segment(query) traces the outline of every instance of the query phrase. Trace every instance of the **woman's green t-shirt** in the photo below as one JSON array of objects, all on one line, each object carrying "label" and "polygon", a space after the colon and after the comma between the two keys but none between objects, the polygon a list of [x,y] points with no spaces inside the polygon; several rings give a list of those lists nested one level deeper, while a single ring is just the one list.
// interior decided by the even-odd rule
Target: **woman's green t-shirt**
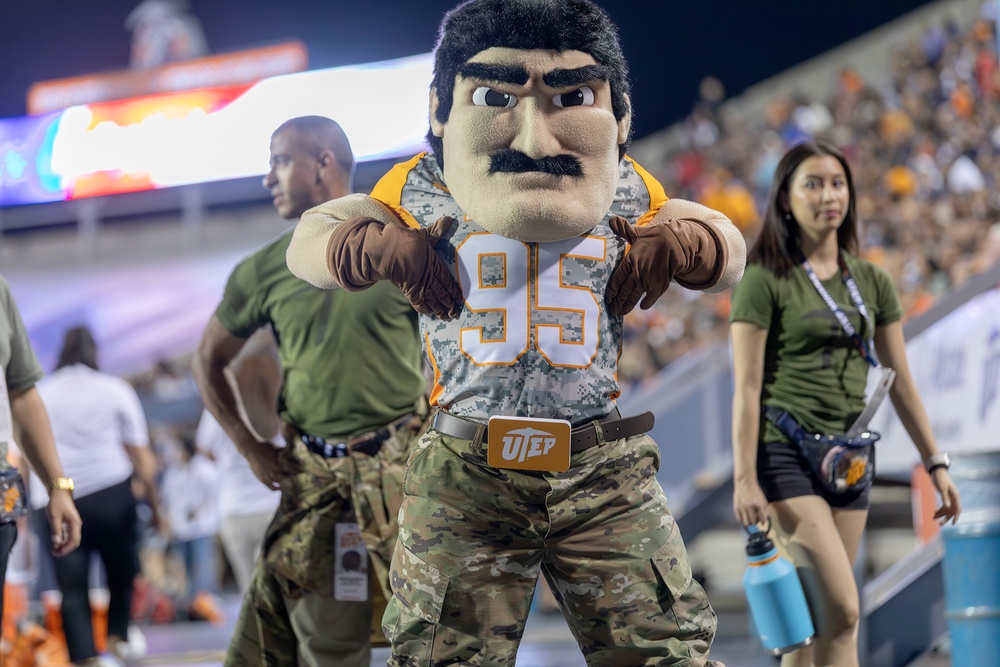
[{"label": "woman's green t-shirt", "polygon": [[[730,322],[745,321],[768,330],[765,352],[761,406],[775,406],[789,413],[808,431],[815,433],[844,434],[863,409],[869,366],[818,292],[800,264],[781,277],[760,264],[750,264],[733,292]],[[890,276],[878,266],[844,252],[845,260],[875,327],[899,321],[904,313]],[[835,276],[821,282],[836,303],[841,307],[864,340],[869,340],[874,332],[858,311],[839,272]],[[760,437],[765,442],[788,441],[773,424],[762,418]]]}]

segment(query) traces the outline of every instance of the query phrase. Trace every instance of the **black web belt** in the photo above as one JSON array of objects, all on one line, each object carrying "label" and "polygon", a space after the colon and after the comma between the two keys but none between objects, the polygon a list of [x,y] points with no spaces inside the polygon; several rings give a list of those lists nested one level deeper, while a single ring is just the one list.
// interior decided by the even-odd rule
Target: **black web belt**
[{"label": "black web belt", "polygon": [[[603,435],[603,441],[611,441],[630,437],[648,432],[654,426],[654,416],[650,411],[632,417],[622,418],[617,408],[613,412],[599,420],[599,425],[592,422],[571,429],[571,452],[578,452],[599,445],[598,427]],[[445,411],[438,411],[431,424],[431,428],[447,435],[470,441],[476,439],[482,424],[455,416]],[[483,442],[487,441],[487,430],[484,426],[481,438]]]},{"label": "black web belt", "polygon": [[353,452],[358,452],[373,456],[377,455],[385,441],[396,431],[402,427],[414,417],[414,413],[409,413],[388,425],[376,430],[347,441],[331,443],[319,436],[315,436],[302,433],[301,437],[302,441],[310,451],[326,458],[342,458]]}]

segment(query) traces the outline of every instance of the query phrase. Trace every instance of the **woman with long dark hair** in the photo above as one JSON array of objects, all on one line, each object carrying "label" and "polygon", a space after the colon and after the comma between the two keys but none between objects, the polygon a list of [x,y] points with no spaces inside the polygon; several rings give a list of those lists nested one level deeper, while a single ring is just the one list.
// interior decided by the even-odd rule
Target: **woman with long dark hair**
[{"label": "woman with long dark hair", "polygon": [[[57,450],[67,472],[75,480],[75,499],[85,527],[79,550],[53,563],[62,599],[61,610],[69,657],[75,665],[97,664],[88,588],[91,553],[97,553],[104,563],[109,593],[108,622],[108,647],[117,655],[127,637],[134,577],[139,573],[136,503],[130,486],[133,472],[143,484],[155,513],[158,503],[154,481],[156,465],[149,443],[146,421],[136,392],[124,379],[98,371],[96,342],[88,328],[80,326],[67,330],[56,370],[38,385],[50,417]],[[44,543],[51,538],[45,513],[33,512],[31,519],[35,532]],[[41,493],[30,496],[34,507],[44,507],[44,497]]]},{"label": "woman with long dark hair", "polygon": [[874,405],[866,411],[866,383],[870,367],[879,370],[898,415],[924,461],[943,503],[934,516],[943,522],[958,519],[960,498],[949,476],[947,456],[938,452],[928,419],[908,369],[901,323],[903,310],[888,273],[858,256],[858,225],[853,182],[846,158],[834,145],[814,141],[790,148],[776,169],[762,231],[751,251],[743,281],[734,289],[730,319],[735,388],[733,405],[734,513],[743,525],[771,522],[777,545],[799,570],[816,629],[815,643],[783,657],[782,666],[833,665],[847,667],[858,665],[857,634],[860,606],[852,569],[868,514],[874,440],[865,427]]}]

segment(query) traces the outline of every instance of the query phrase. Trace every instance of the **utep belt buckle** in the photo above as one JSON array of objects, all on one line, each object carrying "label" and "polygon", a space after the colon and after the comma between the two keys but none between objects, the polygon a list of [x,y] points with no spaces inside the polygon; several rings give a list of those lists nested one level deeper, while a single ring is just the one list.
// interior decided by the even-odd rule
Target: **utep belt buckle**
[{"label": "utep belt buckle", "polygon": [[492,416],[488,423],[488,464],[496,468],[537,471],[564,472],[569,469],[571,450],[571,425],[567,420],[497,416]]}]

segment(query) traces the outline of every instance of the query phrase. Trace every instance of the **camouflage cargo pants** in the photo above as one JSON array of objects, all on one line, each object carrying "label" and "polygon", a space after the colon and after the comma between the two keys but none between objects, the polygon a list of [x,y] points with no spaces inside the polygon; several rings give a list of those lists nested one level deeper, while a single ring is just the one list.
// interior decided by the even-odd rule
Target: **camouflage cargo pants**
[{"label": "camouflage cargo pants", "polygon": [[[264,539],[263,556],[257,562],[253,578],[244,599],[224,663],[225,667],[369,667],[371,645],[386,645],[379,624],[388,591],[388,565],[396,539],[396,514],[402,495],[403,464],[416,437],[415,426],[394,431],[375,457],[356,452],[348,457],[327,459],[308,450],[293,429],[286,428],[287,447],[281,452],[280,463],[286,476],[281,483],[281,502]],[[357,521],[369,555],[370,596],[368,602],[339,602],[335,600],[334,559],[335,524],[339,521]]]},{"label": "camouflage cargo pants", "polygon": [[400,538],[389,569],[394,594],[383,618],[383,628],[393,645],[389,666],[424,667],[449,665],[502,666],[513,665],[540,570],[544,574],[586,659],[591,667],[622,667],[656,665],[683,667],[722,666],[706,658],[716,630],[716,616],[702,587],[693,578],[683,542],[656,477],[659,461],[659,448],[647,435],[609,442],[573,455],[570,470],[564,473],[527,473],[493,468],[487,464],[485,446],[430,430],[419,440],[408,462],[400,518]]},{"label": "camouflage cargo pants", "polygon": [[302,590],[289,595],[280,574],[274,572],[259,558],[250,587],[245,595],[224,662],[225,667],[370,667],[371,645],[369,639],[372,602],[341,602],[334,600],[333,590],[313,591]]}]

